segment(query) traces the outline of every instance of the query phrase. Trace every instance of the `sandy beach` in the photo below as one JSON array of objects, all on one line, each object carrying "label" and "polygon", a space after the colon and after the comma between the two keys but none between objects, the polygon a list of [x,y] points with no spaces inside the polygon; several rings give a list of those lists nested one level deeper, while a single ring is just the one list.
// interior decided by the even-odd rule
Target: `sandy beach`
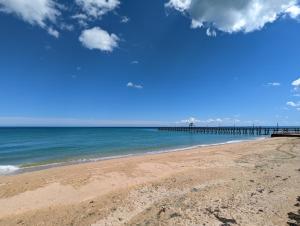
[{"label": "sandy beach", "polygon": [[240,143],[198,148],[182,151],[117,159],[53,168],[11,176],[0,176],[0,225],[151,225],[299,225],[300,197],[300,139],[294,138],[275,138],[256,141],[249,141]]}]

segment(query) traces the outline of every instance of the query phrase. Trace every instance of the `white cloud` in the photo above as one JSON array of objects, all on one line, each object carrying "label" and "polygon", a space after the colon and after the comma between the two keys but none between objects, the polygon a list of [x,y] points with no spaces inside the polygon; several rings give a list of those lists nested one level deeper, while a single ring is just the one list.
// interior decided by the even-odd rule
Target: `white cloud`
[{"label": "white cloud", "polygon": [[293,81],[291,85],[293,86],[293,88],[292,92],[296,93],[293,95],[296,96],[300,96],[300,91],[299,93],[300,89],[300,78],[296,79],[295,81]]},{"label": "white cloud", "polygon": [[298,78],[298,79],[292,82],[292,85],[296,87],[300,87],[300,78]]},{"label": "white cloud", "polygon": [[76,14],[72,16],[71,17],[71,18],[76,19],[84,20],[88,19],[87,15],[81,13],[77,13],[79,14]]},{"label": "white cloud", "polygon": [[47,28],[47,23],[48,21],[54,23],[59,15],[60,15],[58,8],[59,5],[52,0],[0,0],[0,11],[10,14],[12,14],[16,15],[21,18],[25,21],[33,25],[37,25],[43,28]]},{"label": "white cloud", "polygon": [[238,123],[242,123],[240,122],[242,121],[235,117],[233,118],[210,118],[205,120],[201,120],[194,117],[190,117],[190,118],[182,120],[176,123],[182,124],[191,123],[197,124],[196,123],[203,125],[201,126],[214,126],[227,125],[231,126]]},{"label": "white cloud", "polygon": [[82,9],[85,14],[94,18],[100,17],[107,13],[108,12],[113,10],[119,6],[120,2],[119,0],[76,0],[76,5],[77,3]]},{"label": "white cloud", "polygon": [[131,88],[142,89],[143,87],[143,86],[139,84],[135,84],[131,82],[128,82],[126,86]]},{"label": "white cloud", "polygon": [[126,16],[123,16],[121,19],[121,23],[127,23],[131,20]]},{"label": "white cloud", "polygon": [[[259,0],[232,0],[228,1],[216,0],[170,0],[166,3],[166,7],[175,9],[190,16],[191,20],[191,27],[195,28],[204,26],[211,29],[216,29],[221,31],[230,33],[239,32],[250,32],[261,29],[268,23],[272,23],[281,16],[289,15],[291,18],[295,18],[300,15],[298,1],[296,0],[275,0],[271,1]],[[208,29],[208,35],[212,34]]]},{"label": "white cloud", "polygon": [[216,37],[217,35],[216,31],[210,28],[207,28],[206,32],[207,36]]},{"label": "white cloud", "polygon": [[231,119],[230,118],[222,119],[220,118],[212,119],[212,118],[205,121],[202,122],[209,124],[214,123],[218,123],[218,124],[223,122],[224,121],[230,121]]},{"label": "white cloud", "polygon": [[139,61],[135,60],[130,63],[132,64],[139,64]]},{"label": "white cloud", "polygon": [[78,22],[80,26],[85,27],[89,26],[88,25],[88,21],[87,23],[88,19],[88,16],[84,14],[80,13],[76,14],[70,17],[73,19],[77,20],[77,22]]},{"label": "white cloud", "polygon": [[296,5],[294,5],[290,7],[286,10],[287,14],[288,12],[290,16],[295,19],[300,15],[300,7]]},{"label": "white cloud", "polygon": [[59,36],[59,32],[56,30],[50,27],[49,27],[47,31],[48,31],[48,33],[56,38],[60,37]]},{"label": "white cloud", "polygon": [[118,47],[118,43],[119,39],[117,35],[113,34],[114,33],[110,34],[106,31],[98,27],[93,28],[82,31],[81,36],[80,34],[79,40],[83,45],[84,46],[89,49],[97,49],[102,51],[111,52],[115,49],[114,48]]},{"label": "white cloud", "polygon": [[176,9],[177,10],[181,12],[183,12],[190,8],[191,6],[191,4],[193,0],[170,0],[166,5],[167,7],[171,7]]},{"label": "white cloud", "polygon": [[193,123],[194,124],[199,123],[202,121],[193,117],[189,117],[191,118],[181,120],[179,123],[182,124],[182,123],[187,124]]},{"label": "white cloud", "polygon": [[272,86],[276,87],[281,86],[281,83],[277,82],[271,82],[266,85],[268,86]]},{"label": "white cloud", "polygon": [[193,29],[200,28],[204,25],[202,23],[193,19],[192,19],[191,24],[191,28]]},{"label": "white cloud", "polygon": [[295,107],[300,107],[300,102],[296,103],[292,101],[290,101],[286,103],[288,105],[286,106]]},{"label": "white cloud", "polygon": [[74,25],[70,24],[62,23],[61,22],[60,29],[68,31],[73,31],[74,29]]}]

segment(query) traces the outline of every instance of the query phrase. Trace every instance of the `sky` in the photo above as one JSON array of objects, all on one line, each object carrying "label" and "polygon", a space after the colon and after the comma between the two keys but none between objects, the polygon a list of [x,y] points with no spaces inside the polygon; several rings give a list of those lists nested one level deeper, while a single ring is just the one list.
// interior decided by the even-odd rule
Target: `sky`
[{"label": "sky", "polygon": [[162,0],[158,1],[136,0],[0,0],[0,126],[138,126],[183,125],[193,122],[200,126],[233,125],[300,125],[300,2],[295,0],[276,0],[272,1],[254,0],[233,0],[229,1],[209,0]]}]

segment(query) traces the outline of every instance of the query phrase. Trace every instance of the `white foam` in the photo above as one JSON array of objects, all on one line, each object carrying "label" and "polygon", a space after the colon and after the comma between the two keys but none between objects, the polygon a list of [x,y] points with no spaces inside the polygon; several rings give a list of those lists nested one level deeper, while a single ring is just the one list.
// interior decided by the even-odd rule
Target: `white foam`
[{"label": "white foam", "polygon": [[231,141],[226,142],[223,144],[229,144],[240,143],[248,140],[233,140]]},{"label": "white foam", "polygon": [[103,157],[95,158],[91,158],[85,159],[87,158],[81,159],[79,159],[74,161],[70,161],[72,164],[72,162],[77,163],[92,162],[100,161],[102,160],[106,160],[115,159],[128,157],[133,156],[135,156],[135,154],[126,154],[124,155],[118,155]]},{"label": "white foam", "polygon": [[0,165],[0,175],[3,174],[8,174],[16,171],[20,169],[19,167],[11,165]]}]

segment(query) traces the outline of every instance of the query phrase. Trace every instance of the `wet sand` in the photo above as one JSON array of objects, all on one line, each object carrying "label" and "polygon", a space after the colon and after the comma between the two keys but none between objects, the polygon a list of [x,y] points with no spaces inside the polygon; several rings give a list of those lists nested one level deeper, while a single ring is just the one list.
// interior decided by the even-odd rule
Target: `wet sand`
[{"label": "wet sand", "polygon": [[0,176],[0,225],[299,225],[300,197],[300,138],[273,138],[264,140],[222,145],[161,154],[132,157],[53,168],[11,176]]}]

